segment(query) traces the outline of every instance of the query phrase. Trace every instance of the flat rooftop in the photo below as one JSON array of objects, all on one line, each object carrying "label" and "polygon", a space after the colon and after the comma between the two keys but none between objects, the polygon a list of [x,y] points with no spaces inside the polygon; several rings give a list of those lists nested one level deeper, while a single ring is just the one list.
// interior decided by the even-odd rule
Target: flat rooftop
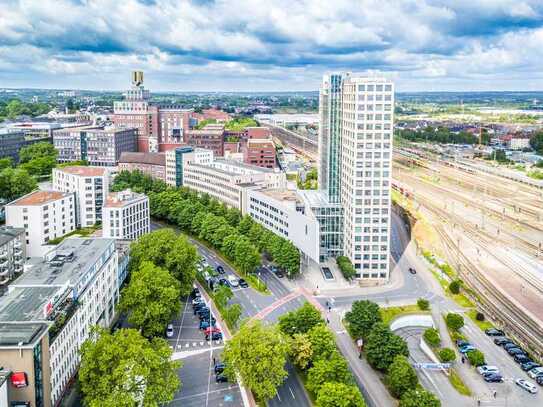
[{"label": "flat rooftop", "polygon": [[301,200],[299,196],[296,191],[292,190],[282,189],[263,189],[258,191],[273,198],[282,201],[296,202]]},{"label": "flat rooftop", "polygon": [[1,227],[0,228],[0,246],[1,246],[12,240],[20,235],[24,235],[26,229],[22,228],[16,228],[7,226],[3,226]]},{"label": "flat rooftop", "polygon": [[213,161],[213,164],[226,165],[234,167],[246,169],[250,170],[254,170],[255,172],[272,173],[278,172],[273,169],[266,168],[249,164],[244,163],[240,161],[232,160],[222,158],[218,158]]},{"label": "flat rooftop", "polygon": [[318,190],[298,190],[298,194],[308,203],[311,208],[332,207],[340,207],[340,203],[331,203],[328,198],[326,192]]},{"label": "flat rooftop", "polygon": [[68,166],[60,168],[56,170],[66,173],[74,175],[89,177],[98,176],[102,176],[107,173],[107,169],[103,167],[85,166]]},{"label": "flat rooftop", "polygon": [[45,321],[46,317],[44,310],[49,301],[53,298],[56,293],[63,290],[60,286],[51,286],[49,287],[36,287],[14,288],[10,289],[8,293],[0,298],[0,323],[11,322],[28,322]]},{"label": "flat rooftop", "polygon": [[67,284],[73,287],[82,279],[115,240],[106,238],[67,238],[53,250],[46,255],[45,259],[41,258],[30,259],[24,273],[15,281],[10,285],[14,287],[49,286],[60,286]]},{"label": "flat rooftop", "polygon": [[56,191],[42,191],[38,191],[32,192],[8,204],[10,206],[36,206],[46,204],[60,199],[71,195],[71,193],[67,193]]},{"label": "flat rooftop", "polygon": [[0,346],[17,346],[18,344],[27,345],[32,343],[37,339],[41,337],[46,330],[48,325],[44,323],[34,323],[12,324],[0,323]]},{"label": "flat rooftop", "polygon": [[122,207],[141,200],[146,198],[146,195],[144,194],[134,192],[129,189],[117,192],[112,192],[108,194],[104,207]]}]

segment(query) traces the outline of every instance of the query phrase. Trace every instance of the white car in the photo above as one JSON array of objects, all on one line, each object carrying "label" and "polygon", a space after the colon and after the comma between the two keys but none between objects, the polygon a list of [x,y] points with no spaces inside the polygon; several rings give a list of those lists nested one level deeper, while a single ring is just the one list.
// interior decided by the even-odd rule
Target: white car
[{"label": "white car", "polygon": [[515,383],[520,387],[533,394],[537,393],[537,388],[534,384],[523,379],[519,379],[521,378],[515,380]]},{"label": "white car", "polygon": [[538,376],[542,374],[543,374],[543,367],[538,367],[529,371],[528,374],[532,379],[534,379]]},{"label": "white car", "polygon": [[479,374],[483,375],[487,373],[499,373],[499,371],[498,367],[494,366],[485,365],[477,367],[477,370]]},{"label": "white car", "polygon": [[239,286],[239,282],[237,278],[233,275],[228,275],[228,281],[232,287],[237,287]]},{"label": "white car", "polygon": [[168,324],[166,332],[166,336],[169,338],[173,337],[174,335],[174,329],[173,324]]}]

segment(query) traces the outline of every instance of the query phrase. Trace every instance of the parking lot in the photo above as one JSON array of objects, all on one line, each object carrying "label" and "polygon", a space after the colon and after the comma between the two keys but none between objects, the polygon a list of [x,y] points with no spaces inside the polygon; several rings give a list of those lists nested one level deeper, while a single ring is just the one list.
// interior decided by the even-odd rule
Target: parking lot
[{"label": "parking lot", "polygon": [[174,329],[174,334],[168,341],[174,352],[174,356],[180,357],[183,364],[182,368],[178,371],[182,384],[181,390],[176,394],[169,406],[185,406],[197,407],[220,406],[243,406],[239,386],[235,383],[217,383],[215,379],[214,362],[219,362],[224,344],[222,340],[205,341],[204,333],[199,328],[199,318],[194,313],[189,299],[185,298],[181,304],[181,310],[177,318],[172,322]]}]

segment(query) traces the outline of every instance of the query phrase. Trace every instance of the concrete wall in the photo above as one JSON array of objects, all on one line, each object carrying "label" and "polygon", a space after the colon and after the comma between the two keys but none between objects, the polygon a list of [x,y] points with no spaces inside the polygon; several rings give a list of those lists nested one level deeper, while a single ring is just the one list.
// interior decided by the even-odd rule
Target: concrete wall
[{"label": "concrete wall", "polygon": [[400,316],[392,321],[390,325],[391,332],[402,328],[409,327],[423,327],[434,328],[435,326],[433,319],[431,314],[411,314]]}]

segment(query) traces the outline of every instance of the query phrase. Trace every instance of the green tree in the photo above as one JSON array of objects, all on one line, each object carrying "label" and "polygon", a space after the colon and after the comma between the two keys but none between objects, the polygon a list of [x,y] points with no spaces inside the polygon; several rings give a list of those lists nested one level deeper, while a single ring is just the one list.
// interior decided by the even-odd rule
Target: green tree
[{"label": "green tree", "polygon": [[20,164],[20,168],[24,169],[29,173],[35,176],[46,176],[50,175],[52,170],[56,165],[56,161],[55,157],[51,156],[44,156],[42,157],[37,157],[27,162]]},{"label": "green tree", "polygon": [[220,285],[217,289],[213,295],[215,302],[220,308],[224,308],[228,305],[228,301],[233,297],[233,293],[230,287],[224,285]]},{"label": "green tree", "polygon": [[348,385],[343,383],[333,382],[329,382],[322,385],[318,393],[316,403],[317,407],[366,407],[366,404],[358,388],[354,385]]},{"label": "green tree", "polygon": [[345,318],[349,325],[348,326],[349,330],[354,337],[359,338],[367,338],[374,325],[382,321],[379,305],[368,300],[358,300],[353,303],[350,311],[346,313]]},{"label": "green tree", "polygon": [[180,308],[179,298],[180,294],[179,282],[166,270],[155,265],[149,261],[145,261],[140,264],[138,269],[132,272],[130,283],[123,291],[120,306],[122,310],[129,312],[128,322],[141,330],[144,337],[153,337],[163,334],[165,328],[168,323],[178,312]]},{"label": "green tree", "polygon": [[320,313],[313,305],[306,301],[301,307],[294,311],[289,312],[279,317],[279,327],[282,332],[290,336],[292,336],[297,333],[306,333],[317,325],[325,323]]},{"label": "green tree", "polygon": [[543,132],[541,131],[537,131],[530,139],[530,146],[539,154],[543,154]]},{"label": "green tree", "polygon": [[308,336],[306,334],[296,333],[292,338],[290,342],[290,355],[295,365],[299,367],[300,369],[305,370],[309,365],[312,360],[313,356],[312,346]]},{"label": "green tree", "polygon": [[475,349],[475,350],[468,352],[466,355],[470,363],[474,366],[480,366],[485,364],[485,358],[483,353],[479,350]]},{"label": "green tree", "polygon": [[55,148],[51,143],[47,142],[38,142],[25,147],[21,148],[19,152],[19,160],[21,164],[26,163],[32,160],[39,158],[46,157],[51,157],[55,161],[58,154]]},{"label": "green tree", "polygon": [[[136,407],[140,405],[147,407],[157,407],[170,402],[181,385],[176,370],[182,366],[180,362],[171,360],[172,351],[165,340],[157,338],[149,341],[142,337],[140,333],[133,329],[121,329],[112,334],[102,329],[95,329],[91,334],[91,338],[85,341],[81,348],[81,363],[79,371],[79,380],[84,398],[85,405],[89,407],[115,406],[122,407]],[[139,400],[143,400],[143,404],[139,404]]]},{"label": "green tree", "polygon": [[259,321],[252,321],[241,326],[239,330],[230,341],[226,342],[223,354],[223,358],[226,364],[226,375],[233,380],[238,372],[244,385],[250,389],[258,399],[263,400],[273,398],[276,394],[276,390],[283,382],[288,375],[284,368],[286,361],[288,349],[288,345],[277,328],[273,326],[267,326]]},{"label": "green tree", "polygon": [[[160,267],[167,267],[166,260],[172,249],[178,237],[173,229],[165,228],[148,233],[142,236],[136,241],[131,244],[130,249],[130,254],[131,264],[136,270],[143,261],[149,261]],[[172,263],[175,260],[171,259]],[[178,265],[182,263],[175,263]]]},{"label": "green tree", "polygon": [[406,391],[403,395],[399,403],[399,407],[440,407],[441,403],[439,399],[432,393],[427,391],[420,387],[419,388]]},{"label": "green tree", "polygon": [[324,324],[319,324],[310,329],[307,334],[312,347],[313,355],[313,361],[320,360],[326,360],[332,355],[337,352],[337,350],[334,336],[330,329]]},{"label": "green tree", "polygon": [[260,255],[253,244],[246,237],[242,236],[237,239],[236,244],[234,250],[234,261],[241,271],[245,274],[253,272],[260,263]]},{"label": "green tree", "polygon": [[11,201],[31,192],[38,187],[36,180],[24,169],[20,169],[6,168],[0,172],[0,198],[6,199],[7,201]]},{"label": "green tree", "polygon": [[0,158],[0,171],[4,170],[6,168],[11,168],[13,165],[13,159],[10,157],[3,157],[5,158]]},{"label": "green tree", "polygon": [[464,319],[462,315],[454,313],[448,313],[446,316],[445,321],[446,319],[446,325],[451,329],[455,331],[457,331],[463,327],[464,325]]},{"label": "green tree", "polygon": [[398,355],[394,359],[393,363],[390,366],[386,378],[387,383],[393,396],[399,399],[406,391],[417,388],[418,378],[415,371],[406,357],[402,355]]},{"label": "green tree", "polygon": [[422,310],[425,311],[430,309],[430,305],[429,301],[423,298],[419,298],[417,301],[417,305],[421,311]]},{"label": "green tree", "polygon": [[308,370],[307,385],[308,390],[317,395],[321,387],[328,382],[335,382],[347,384],[349,385],[353,383],[353,379],[347,363],[344,358],[335,351],[330,357],[329,359],[323,359],[315,361],[313,366]]},{"label": "green tree", "polygon": [[223,315],[224,318],[230,327],[236,327],[238,324],[239,318],[241,317],[242,313],[242,309],[240,304],[236,303],[232,304],[225,308]]},{"label": "green tree", "polygon": [[425,340],[430,346],[434,347],[438,347],[440,344],[440,338],[439,331],[433,328],[429,328],[424,331],[424,332],[423,336]]},{"label": "green tree", "polygon": [[178,235],[171,246],[170,251],[166,253],[165,263],[167,268],[180,284],[181,295],[187,295],[191,290],[196,274],[196,263],[199,257],[196,248],[190,243],[186,237],[182,235]]},{"label": "green tree", "polygon": [[339,256],[336,258],[336,262],[341,272],[345,279],[350,281],[351,280],[356,276],[356,271],[353,266],[349,258],[345,256]]},{"label": "green tree", "polygon": [[255,222],[254,221],[249,215],[244,215],[239,222],[238,227],[239,232],[244,235],[248,235],[249,231],[250,231],[252,226]]},{"label": "green tree", "polygon": [[451,293],[455,294],[459,294],[460,292],[461,286],[461,282],[458,280],[453,280],[449,285],[449,289]]},{"label": "green tree", "polygon": [[439,360],[444,363],[455,361],[456,357],[455,351],[449,348],[442,348],[438,353]]},{"label": "green tree", "polygon": [[406,342],[400,337],[391,332],[388,326],[383,323],[378,323],[373,326],[372,332],[368,335],[365,346],[365,351],[368,361],[375,369],[386,372],[396,356],[401,355],[408,357],[409,353]]}]

